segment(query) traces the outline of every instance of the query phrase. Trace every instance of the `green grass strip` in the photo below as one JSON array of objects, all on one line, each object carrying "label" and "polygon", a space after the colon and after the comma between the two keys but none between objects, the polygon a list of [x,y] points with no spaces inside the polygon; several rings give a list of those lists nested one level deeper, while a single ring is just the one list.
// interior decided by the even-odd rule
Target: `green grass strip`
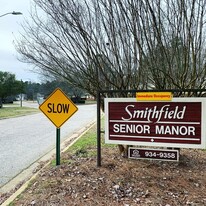
[{"label": "green grass strip", "polygon": [[39,109],[26,107],[22,107],[18,106],[20,107],[4,107],[0,108],[0,119],[15,117],[22,116],[35,113],[39,112]]}]

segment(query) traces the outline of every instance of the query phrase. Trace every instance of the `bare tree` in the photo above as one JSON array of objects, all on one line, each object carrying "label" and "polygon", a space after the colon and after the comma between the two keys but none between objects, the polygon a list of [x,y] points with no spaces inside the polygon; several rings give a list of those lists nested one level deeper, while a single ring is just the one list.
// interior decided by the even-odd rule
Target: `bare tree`
[{"label": "bare tree", "polygon": [[142,65],[149,73],[149,81],[152,86],[157,89],[174,89],[176,88],[181,89],[204,88],[205,84],[205,22],[206,2],[203,0],[193,0],[185,1],[167,0],[163,1],[157,0],[152,1],[146,0],[144,1],[137,1],[140,3],[136,5],[136,18],[141,30],[137,36],[136,41],[141,45],[142,61]]},{"label": "bare tree", "polygon": [[132,33],[128,27],[128,20],[122,14],[117,1],[95,0],[91,1],[67,1],[59,0],[57,1],[35,0],[36,5],[42,9],[47,15],[44,21],[37,12],[33,12],[32,17],[32,24],[27,22],[24,26],[25,34],[22,34],[22,38],[16,45],[17,50],[21,55],[21,60],[33,64],[37,66],[42,73],[64,78],[78,87],[88,90],[91,94],[95,95],[97,89],[120,89],[137,88],[140,84],[140,70],[138,67],[138,62],[136,56],[138,51],[135,51],[134,40]]},{"label": "bare tree", "polygon": [[[203,0],[191,0],[187,1],[177,0],[142,0],[138,1],[132,0],[84,0],[80,1],[52,0],[34,0],[36,5],[31,16],[32,20],[24,25],[25,32],[20,40],[16,44],[17,51],[21,54],[21,60],[35,65],[38,70],[43,74],[57,77],[62,77],[74,85],[85,89],[92,94],[95,95],[97,89],[138,89],[151,88],[162,89],[177,88],[181,89],[186,88],[205,88],[205,16],[206,2]],[[37,11],[40,7],[46,15],[39,15]]]}]

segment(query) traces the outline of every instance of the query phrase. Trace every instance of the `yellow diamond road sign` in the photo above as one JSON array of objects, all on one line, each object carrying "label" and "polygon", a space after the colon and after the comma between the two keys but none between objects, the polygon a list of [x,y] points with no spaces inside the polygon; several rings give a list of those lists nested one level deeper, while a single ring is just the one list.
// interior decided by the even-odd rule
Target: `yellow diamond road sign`
[{"label": "yellow diamond road sign", "polygon": [[61,89],[57,88],[39,107],[39,108],[51,121],[57,128],[59,128],[75,113],[78,109],[74,103],[67,97]]}]

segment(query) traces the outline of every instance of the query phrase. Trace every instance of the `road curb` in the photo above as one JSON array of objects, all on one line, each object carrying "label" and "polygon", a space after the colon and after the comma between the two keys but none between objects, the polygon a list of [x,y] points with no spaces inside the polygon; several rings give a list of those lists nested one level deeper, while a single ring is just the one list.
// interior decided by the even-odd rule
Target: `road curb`
[{"label": "road curb", "polygon": [[[54,148],[45,155],[39,159],[22,172],[14,178],[7,184],[0,188],[0,192],[3,193],[2,191],[9,192],[8,190],[11,186],[18,185],[14,183],[20,183],[22,180],[23,182],[23,177],[28,180],[16,191],[6,200],[0,205],[3,206],[7,206],[19,196],[28,186],[31,181],[36,178],[37,175],[45,168],[50,164],[54,154],[56,153],[56,148]],[[61,153],[63,153],[70,147],[80,138],[89,130],[96,124],[96,120],[92,120],[88,125],[72,135],[65,139],[61,144]],[[33,173],[33,170],[39,166],[42,161],[47,163],[39,170],[37,172]],[[28,174],[29,172],[30,174],[30,175]],[[20,179],[19,181],[17,180]]]}]

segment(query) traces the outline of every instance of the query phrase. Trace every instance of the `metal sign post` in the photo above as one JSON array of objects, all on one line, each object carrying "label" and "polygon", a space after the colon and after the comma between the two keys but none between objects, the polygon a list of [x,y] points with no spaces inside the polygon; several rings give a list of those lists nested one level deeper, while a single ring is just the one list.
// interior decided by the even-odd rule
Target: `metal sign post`
[{"label": "metal sign post", "polygon": [[60,128],[57,128],[56,131],[56,165],[60,165]]}]

